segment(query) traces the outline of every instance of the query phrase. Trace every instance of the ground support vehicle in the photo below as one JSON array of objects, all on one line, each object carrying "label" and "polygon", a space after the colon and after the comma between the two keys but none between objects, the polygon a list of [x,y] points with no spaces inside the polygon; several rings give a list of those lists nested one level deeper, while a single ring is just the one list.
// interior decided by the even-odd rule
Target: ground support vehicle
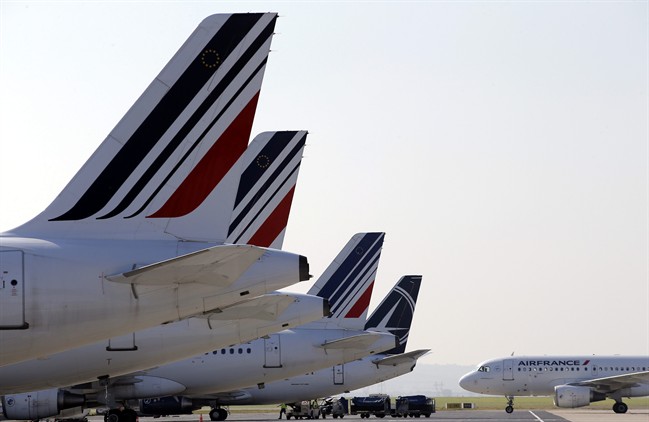
[{"label": "ground support vehicle", "polygon": [[413,395],[411,396],[401,396],[396,399],[395,405],[395,409],[392,414],[393,416],[402,417],[414,417],[418,418],[422,415],[429,418],[432,413],[435,413],[435,404],[434,399],[421,395]]},{"label": "ground support vehicle", "polygon": [[361,418],[369,418],[372,414],[379,418],[383,418],[387,415],[391,415],[391,404],[389,396],[381,394],[371,395],[368,397],[353,397],[351,403],[350,414],[355,415],[360,415]]},{"label": "ground support vehicle", "polygon": [[310,401],[306,400],[300,402],[288,403],[289,409],[286,414],[287,421],[292,418],[299,419],[315,419],[319,418],[320,414],[320,410],[316,400]]}]

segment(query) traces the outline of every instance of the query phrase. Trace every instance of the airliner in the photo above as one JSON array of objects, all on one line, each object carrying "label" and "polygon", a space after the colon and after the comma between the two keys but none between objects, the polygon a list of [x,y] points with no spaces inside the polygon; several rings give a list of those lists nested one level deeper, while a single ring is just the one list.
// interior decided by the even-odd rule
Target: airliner
[{"label": "airliner", "polygon": [[[253,383],[257,384],[283,373],[302,373],[307,365],[343,362],[392,348],[396,342],[393,334],[382,332],[330,328],[337,319],[344,325],[357,323],[365,318],[384,237],[384,233],[364,233],[353,236],[308,293],[328,298],[332,314],[316,329],[292,329],[238,346],[223,346],[219,349],[180,362],[143,370],[121,377],[114,377],[64,389],[55,389],[19,394],[7,394],[3,399],[3,408],[8,419],[34,419],[56,416],[61,410],[93,401],[106,404],[111,408],[106,419],[112,422],[128,422],[133,420],[134,413],[118,411],[117,403],[127,399],[147,398],[182,393],[199,393],[209,391],[227,381],[226,385],[243,386]],[[164,338],[167,342],[191,341],[192,337],[186,338],[174,331],[173,336]],[[136,354],[135,358],[147,359],[146,355]],[[81,367],[87,363],[77,362]],[[209,336],[209,331],[202,334]]]},{"label": "airliner", "polygon": [[[101,379],[109,385],[115,377],[190,357],[208,350],[247,341],[316,320],[329,314],[329,306],[322,297],[284,292],[276,292],[244,300],[232,306],[224,307],[218,312],[158,326],[31,360],[0,367],[0,394],[19,393],[72,385]],[[226,243],[254,243],[258,246],[281,248],[288,219],[307,135],[305,131],[265,132],[258,135],[232,169],[240,178],[237,190],[237,200]],[[138,386],[141,390],[147,384],[139,382]]]},{"label": "airliner", "polygon": [[[224,381],[220,377],[214,380],[212,394],[188,395],[139,400],[140,414],[155,416],[159,415],[186,414],[205,405],[211,406],[210,416],[211,420],[223,420],[227,418],[227,411],[221,406],[267,404],[293,402],[338,394],[384,381],[411,372],[414,368],[418,358],[429,352],[428,348],[405,353],[409,331],[422,278],[420,275],[408,275],[401,278],[392,290],[375,310],[365,324],[367,330],[388,330],[398,338],[398,345],[390,350],[345,363],[333,365],[320,365],[320,369],[315,365],[307,372],[291,377],[286,373],[275,381],[238,389],[227,387],[236,385],[236,374]],[[219,367],[224,369],[231,365],[235,365],[238,371],[246,372],[245,355],[232,354],[217,352],[222,363]],[[237,356],[242,363],[236,364]]]},{"label": "airliner", "polygon": [[623,397],[640,397],[649,395],[649,356],[528,356],[508,357],[489,360],[479,364],[477,369],[463,376],[458,384],[467,391],[483,394],[496,395],[505,395],[507,399],[506,412],[511,414],[514,410],[513,403],[515,396],[554,396],[554,405],[564,408],[573,408],[587,406],[592,402],[601,401],[609,398],[615,400],[612,410],[616,413],[626,413],[629,407],[622,401]]},{"label": "airliner", "polygon": [[308,262],[304,256],[251,245],[225,244],[236,199],[236,177],[226,177],[247,146],[277,15],[273,13],[211,15],[203,21],[60,194],[42,213],[23,225],[0,235],[0,366],[9,365],[200,314],[218,313],[225,307],[308,279]]}]

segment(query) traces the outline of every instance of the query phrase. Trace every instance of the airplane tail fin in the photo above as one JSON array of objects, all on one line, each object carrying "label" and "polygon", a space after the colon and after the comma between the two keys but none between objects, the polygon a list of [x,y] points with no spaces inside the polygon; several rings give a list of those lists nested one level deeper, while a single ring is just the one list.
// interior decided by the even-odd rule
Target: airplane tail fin
[{"label": "airplane tail fin", "polygon": [[295,188],[307,135],[307,131],[286,131],[282,132],[265,132],[255,138],[242,158],[242,164],[231,223],[229,227],[226,243],[245,244],[281,249],[290,212]]},{"label": "airplane tail fin", "polygon": [[[134,239],[171,239],[224,241],[231,216],[232,204],[215,197],[215,187],[247,148],[277,15],[273,13],[213,14],[202,22],[107,137],[87,162],[46,210],[34,219],[12,231],[15,235],[33,234],[67,237]],[[215,220],[224,220],[224,224],[216,224]]]},{"label": "airplane tail fin", "polygon": [[420,275],[406,275],[401,278],[390,292],[373,312],[365,326],[365,330],[382,331],[386,331],[393,334],[398,338],[399,346],[383,353],[390,354],[397,354],[404,353],[413,317],[422,278]]},{"label": "airplane tail fin", "polygon": [[365,323],[379,261],[385,233],[379,232],[368,232],[354,235],[307,293],[329,299],[331,315],[317,323],[330,323],[342,328],[362,330]]}]

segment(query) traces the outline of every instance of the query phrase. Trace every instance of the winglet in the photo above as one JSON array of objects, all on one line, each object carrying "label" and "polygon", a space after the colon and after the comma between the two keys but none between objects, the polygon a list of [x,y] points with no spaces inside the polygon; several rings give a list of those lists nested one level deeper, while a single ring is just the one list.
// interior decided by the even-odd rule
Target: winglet
[{"label": "winglet", "polygon": [[[247,147],[277,15],[273,13],[214,14],[203,21],[117,125],[82,168],[46,210],[28,223],[11,231],[16,235],[34,234],[67,237],[130,239],[175,239],[194,240],[199,226],[201,240],[223,241],[228,234],[213,221],[220,217],[229,222],[233,205],[214,198],[214,189]],[[170,223],[179,221],[174,232],[167,232]]]},{"label": "winglet", "polygon": [[384,352],[390,354],[400,354],[405,352],[406,346],[422,278],[422,275],[408,275],[402,277],[395,286],[374,311],[368,320],[365,326],[365,330],[387,331],[395,335],[399,340],[399,346],[391,350]]}]

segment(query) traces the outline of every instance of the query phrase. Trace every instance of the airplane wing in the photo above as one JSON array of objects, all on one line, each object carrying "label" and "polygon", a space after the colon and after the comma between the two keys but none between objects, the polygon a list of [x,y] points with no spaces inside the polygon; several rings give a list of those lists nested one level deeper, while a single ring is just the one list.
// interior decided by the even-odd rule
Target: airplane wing
[{"label": "airplane wing", "polygon": [[368,333],[356,335],[335,340],[326,341],[319,346],[325,349],[341,349],[364,348],[368,347],[379,338],[383,336],[386,333],[376,333],[366,332]]},{"label": "airplane wing", "polygon": [[107,279],[114,282],[144,285],[159,285],[181,283],[200,283],[219,286],[227,286],[235,281],[256,261],[264,254],[265,249],[248,245],[219,245],[167,260],[152,264],[130,271],[119,274],[108,276]]},{"label": "airplane wing", "polygon": [[570,385],[585,386],[592,388],[599,392],[604,392],[604,393],[637,386],[641,384],[649,383],[649,371],[645,371],[643,372],[639,372],[615,376],[594,379],[570,384]]},{"label": "airplane wing", "polygon": [[276,320],[295,300],[294,296],[282,294],[269,294],[248,299],[226,307],[220,308],[221,312],[205,315],[204,317],[213,320],[259,319],[269,321]]},{"label": "airplane wing", "polygon": [[394,366],[405,363],[416,363],[417,359],[426,354],[431,350],[429,349],[420,349],[413,351],[409,352],[390,356],[372,361],[375,365],[383,365]]}]

